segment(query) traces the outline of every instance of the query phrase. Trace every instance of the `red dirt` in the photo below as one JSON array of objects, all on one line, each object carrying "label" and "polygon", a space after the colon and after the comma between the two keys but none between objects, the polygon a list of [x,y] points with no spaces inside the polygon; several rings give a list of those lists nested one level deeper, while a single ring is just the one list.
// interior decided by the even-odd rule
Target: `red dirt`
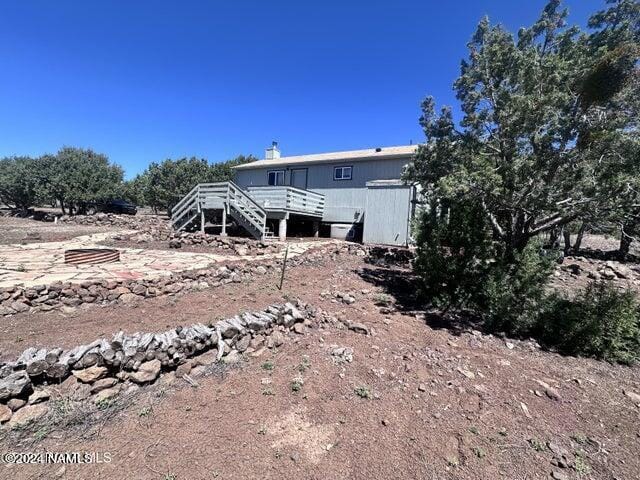
[{"label": "red dirt", "polygon": [[[181,379],[144,387],[130,404],[104,424],[59,430],[54,427],[38,442],[30,430],[5,438],[1,451],[76,451],[109,452],[113,460],[107,464],[75,465],[8,465],[3,467],[3,478],[133,478],[137,479],[288,478],[374,479],[401,478],[450,479],[547,479],[552,471],[564,473],[569,479],[634,479],[640,471],[639,409],[623,393],[623,389],[640,392],[640,370],[540,351],[525,342],[509,342],[475,332],[449,329],[447,324],[427,316],[429,323],[409,309],[385,316],[374,304],[374,295],[384,289],[362,278],[384,278],[384,269],[368,266],[359,257],[345,256],[322,267],[299,267],[290,271],[284,292],[275,289],[273,277],[168,299],[151,299],[137,306],[116,305],[101,309],[92,308],[67,317],[54,314],[20,315],[4,321],[1,349],[11,353],[30,345],[76,344],[118,330],[161,330],[168,326],[196,322],[261,308],[292,295],[328,311],[340,313],[373,329],[373,335],[367,336],[330,326],[308,330],[305,335],[291,335],[282,347],[257,358],[248,357],[242,367],[199,379],[199,388],[190,388]],[[565,448],[572,463],[582,451],[576,470],[553,467],[547,440]],[[332,344],[354,348],[354,362],[336,366],[328,352]],[[357,301],[350,307],[320,296],[321,291],[353,291]],[[558,391],[559,400],[548,397],[537,380],[546,382]],[[305,381],[300,392],[292,392],[291,381],[301,375]],[[354,391],[361,386],[371,397],[361,399]],[[261,367],[267,359],[276,366],[270,372]],[[403,297],[411,299],[411,290],[405,289]]]}]

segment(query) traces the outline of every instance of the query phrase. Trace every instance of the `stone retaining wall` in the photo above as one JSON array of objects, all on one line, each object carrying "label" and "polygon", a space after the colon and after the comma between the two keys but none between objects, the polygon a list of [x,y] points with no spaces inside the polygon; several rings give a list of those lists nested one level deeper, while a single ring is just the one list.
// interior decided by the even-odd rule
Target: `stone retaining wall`
[{"label": "stone retaining wall", "polygon": [[218,361],[236,364],[242,354],[279,346],[283,343],[289,330],[299,333],[316,319],[316,309],[298,301],[281,305],[272,305],[260,312],[248,312],[221,321],[176,328],[159,333],[136,333],[130,336],[118,331],[110,340],[102,338],[91,343],[66,350],[59,348],[44,349],[28,348],[15,361],[0,364],[0,423],[8,422],[10,429],[34,420],[47,413],[46,400],[56,397],[79,401],[90,399],[100,407],[120,393],[123,388],[155,382],[162,372],[175,369],[175,374],[189,383],[196,383],[190,375],[192,367],[209,365]]},{"label": "stone retaining wall", "polygon": [[[239,283],[281,268],[282,260],[276,259],[266,259],[195,270],[191,270],[153,279],[133,280],[104,280],[88,281],[76,284],[58,282],[47,285],[28,287],[17,286],[0,288],[0,317],[26,312],[48,311],[91,304],[102,305],[117,303],[130,303],[149,298],[207,289],[234,282]],[[360,246],[351,244],[335,244],[311,250],[288,260],[288,268],[306,264],[318,264],[324,262],[328,255],[358,253],[364,256],[365,252]]]},{"label": "stone retaining wall", "polygon": [[169,248],[180,248],[184,246],[197,246],[202,245],[225,250],[232,250],[242,256],[247,255],[260,255],[279,252],[282,248],[282,244],[269,242],[264,242],[248,238],[232,237],[223,237],[215,235],[204,234],[197,232],[173,232],[169,238]]}]

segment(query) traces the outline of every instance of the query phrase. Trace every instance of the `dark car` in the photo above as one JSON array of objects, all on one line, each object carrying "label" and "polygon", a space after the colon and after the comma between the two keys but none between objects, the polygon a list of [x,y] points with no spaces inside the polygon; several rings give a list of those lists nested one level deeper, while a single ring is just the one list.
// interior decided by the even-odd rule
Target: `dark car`
[{"label": "dark car", "polygon": [[91,215],[98,212],[109,213],[133,215],[137,214],[137,207],[134,205],[124,200],[119,199],[115,199],[91,205],[87,209],[87,214]]}]

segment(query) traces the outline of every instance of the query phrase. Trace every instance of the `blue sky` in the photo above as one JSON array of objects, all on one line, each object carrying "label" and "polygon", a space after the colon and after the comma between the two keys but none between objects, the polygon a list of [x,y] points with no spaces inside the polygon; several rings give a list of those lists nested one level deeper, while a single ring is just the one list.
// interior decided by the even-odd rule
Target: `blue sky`
[{"label": "blue sky", "polygon": [[[434,94],[439,104],[456,104],[451,86],[476,24],[485,13],[513,31],[532,22],[545,4],[545,0],[438,0],[392,1],[360,0],[286,1],[242,0],[226,1],[100,0],[0,0],[0,156],[50,154],[65,145],[93,148],[124,167],[128,177],[144,169],[148,162],[193,155],[219,161],[241,154],[263,155],[263,150],[273,140],[278,140],[285,155],[403,144],[424,139],[418,124],[420,100]],[[584,25],[590,13],[602,7],[605,0],[567,0],[572,23]]]}]

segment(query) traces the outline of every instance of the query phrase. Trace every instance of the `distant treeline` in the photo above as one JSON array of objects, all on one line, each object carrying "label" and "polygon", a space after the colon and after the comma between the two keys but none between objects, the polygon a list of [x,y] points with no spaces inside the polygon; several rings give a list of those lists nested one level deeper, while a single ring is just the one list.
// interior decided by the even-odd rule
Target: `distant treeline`
[{"label": "distant treeline", "polygon": [[156,210],[168,210],[197,183],[230,180],[233,176],[232,166],[256,160],[255,157],[241,155],[225,162],[209,163],[206,159],[186,158],[175,160],[168,159],[158,163],[153,161],[146,170],[131,180],[125,181],[122,167],[109,161],[107,156],[88,149],[64,147],[55,155],[46,155],[36,158],[17,156],[0,159],[0,203],[19,210],[25,210],[37,206],[53,205],[59,206],[64,214],[83,213],[89,205],[111,199],[122,198],[141,206],[148,206]]}]

